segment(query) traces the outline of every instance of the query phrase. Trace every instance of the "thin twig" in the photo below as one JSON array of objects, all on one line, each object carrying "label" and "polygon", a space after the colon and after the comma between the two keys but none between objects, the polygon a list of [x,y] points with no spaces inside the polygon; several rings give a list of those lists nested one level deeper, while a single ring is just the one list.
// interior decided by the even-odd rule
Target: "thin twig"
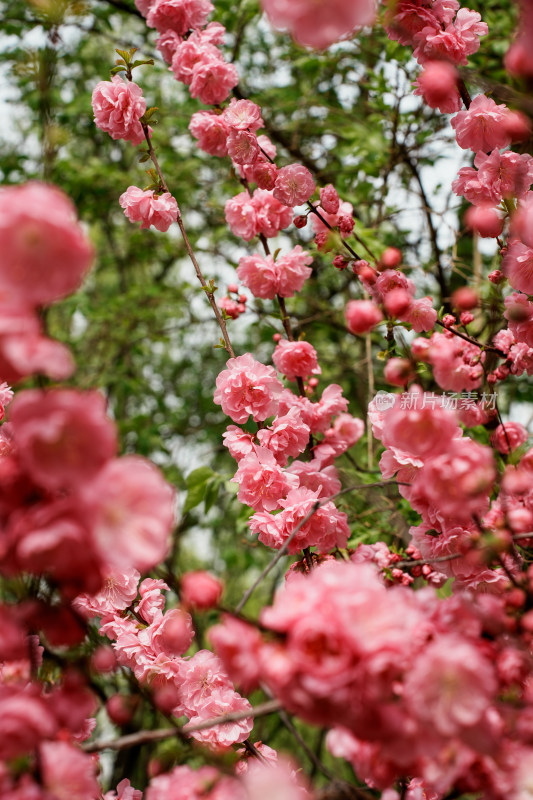
[{"label": "thin twig", "polygon": [[114,750],[123,750],[141,744],[149,742],[157,742],[175,736],[183,736],[198,731],[206,730],[219,725],[267,715],[278,712],[282,707],[278,700],[270,700],[246,711],[230,712],[198,723],[188,724],[182,727],[160,729],[149,731],[141,731],[111,740],[102,740],[82,745],[83,750],[87,752],[96,752],[107,749]]},{"label": "thin twig", "polygon": [[331,496],[320,500],[316,500],[311,509],[293,530],[282,546],[249,589],[244,593],[238,605],[236,606],[235,613],[239,613],[257,588],[285,554],[296,535],[301,529],[311,518],[319,508],[338,497],[353,491],[369,488],[381,487],[389,485],[411,485],[406,483],[390,480],[392,481],[384,481],[367,484],[362,484],[346,488]]},{"label": "thin twig", "polygon": [[[218,324],[222,333],[225,349],[231,357],[236,357],[232,345],[227,330],[225,321],[216,302],[213,291],[207,283],[202,272],[185,229],[181,214],[178,210],[177,222],[189,257],[194,267],[197,277],[201,284],[211,306]],[[166,192],[170,192],[169,191],[153,148],[149,131],[149,127],[146,123],[142,123],[143,130],[148,147],[149,154],[159,179],[161,188]]]}]

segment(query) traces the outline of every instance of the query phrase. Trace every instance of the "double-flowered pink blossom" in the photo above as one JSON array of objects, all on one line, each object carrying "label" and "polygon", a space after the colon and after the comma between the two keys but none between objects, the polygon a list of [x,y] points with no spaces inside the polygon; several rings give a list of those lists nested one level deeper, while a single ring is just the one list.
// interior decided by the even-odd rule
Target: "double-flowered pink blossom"
[{"label": "double-flowered pink blossom", "polygon": [[328,553],[336,547],[345,548],[350,534],[346,514],[337,510],[333,502],[325,502],[317,508],[318,494],[306,488],[295,488],[288,492],[286,498],[279,501],[279,505],[283,510],[274,515],[258,511],[251,517],[249,524],[251,532],[258,535],[259,540],[264,544],[275,549],[280,549],[299,525],[300,527],[288,546],[288,553],[296,553],[305,548],[315,547],[318,553]]},{"label": "double-flowered pink blossom", "polygon": [[257,437],[261,446],[271,451],[280,465],[284,466],[287,462],[289,457],[296,457],[305,450],[309,441],[310,428],[301,419],[298,409],[294,407],[289,410],[287,414],[275,418],[271,426],[258,431]]},{"label": "double-flowered pink blossom", "polygon": [[279,256],[275,262],[271,255],[264,256],[258,255],[246,256],[241,258],[237,270],[237,275],[240,281],[257,297],[264,299],[272,299],[277,295],[284,297],[291,297],[302,289],[303,285],[312,272],[309,266],[312,262],[312,256],[298,245],[285,255]]},{"label": "double-flowered pink blossom", "polygon": [[265,447],[260,446],[240,460],[238,469],[233,478],[239,485],[238,500],[253,508],[263,511],[271,511],[279,508],[283,498],[287,495],[290,490],[298,486],[298,477],[282,469],[279,465],[273,453]]},{"label": "double-flowered pink blossom", "polygon": [[[0,188],[0,291],[3,301],[11,305],[10,314],[17,313],[17,309],[28,308],[51,303],[75,291],[80,285],[92,261],[94,251],[78,221],[75,207],[69,198],[55,186],[33,181],[20,186],[4,187]],[[18,340],[20,348],[22,330],[18,329],[14,321],[6,326]],[[19,319],[26,329],[32,323]],[[2,377],[7,379],[7,375],[2,371]]]},{"label": "double-flowered pink blossom", "polygon": [[214,156],[221,157],[228,155],[228,149],[227,140],[230,129],[224,120],[223,116],[214,112],[204,111],[200,111],[192,115],[189,127],[190,132],[197,140],[197,146],[209,154]]},{"label": "double-flowered pink blossom", "polygon": [[142,89],[135,83],[131,81],[127,82],[119,75],[114,75],[110,81],[101,81],[95,87],[92,94],[92,105],[94,114],[95,124],[114,139],[123,139],[137,145],[143,142],[145,138],[140,119],[146,111],[146,102],[142,94]]},{"label": "double-flowered pink blossom", "polygon": [[192,29],[202,28],[206,24],[208,16],[215,7],[207,0],[147,0],[137,0],[140,6],[139,10],[146,16],[147,24],[161,32],[172,30],[182,36]]},{"label": "double-flowered pink blossom", "polygon": [[158,196],[153,190],[144,190],[131,185],[119,198],[119,202],[123,209],[126,217],[132,222],[141,222],[141,229],[146,229],[153,225],[159,231],[166,232],[172,223],[177,221],[179,210],[176,201],[168,191]]},{"label": "double-flowered pink blossom", "polygon": [[293,210],[277,200],[270,191],[256,189],[252,196],[247,192],[243,192],[228,200],[225,206],[225,214],[226,220],[233,234],[248,241],[261,233],[268,238],[274,237],[291,223],[293,215]]},{"label": "double-flowered pink blossom", "polygon": [[308,0],[262,0],[262,6],[273,25],[282,29],[287,29],[298,43],[318,49],[326,48],[346,35],[363,26],[372,24],[375,16],[375,0],[357,0],[347,3],[342,0],[319,0],[315,2]]},{"label": "double-flowered pink blossom", "polygon": [[505,121],[508,111],[506,105],[497,105],[494,100],[483,95],[478,95],[472,102],[468,110],[460,111],[451,121],[452,126],[455,130],[457,142],[461,148],[480,152],[489,153],[493,150],[503,148],[510,144],[511,138],[505,125]]},{"label": "double-flowered pink blossom", "polygon": [[292,164],[278,170],[273,192],[273,196],[283,204],[290,207],[300,205],[308,201],[314,192],[316,187],[310,172],[307,168],[299,164]]},{"label": "double-flowered pink blossom", "polygon": [[254,421],[262,421],[276,414],[279,406],[279,397],[283,389],[275,370],[255,360],[251,354],[247,353],[243,355],[229,359],[226,364],[226,369],[219,374],[216,380],[216,390],[214,396],[214,402],[221,405],[222,409],[234,422],[245,423],[251,414]]},{"label": "double-flowered pink blossom", "polygon": [[296,341],[290,342],[284,339],[281,339],[275,349],[272,358],[277,371],[282,374],[288,379],[293,381],[299,378],[305,379],[313,375],[321,374],[321,369],[318,364],[316,349],[309,342],[303,341]]}]

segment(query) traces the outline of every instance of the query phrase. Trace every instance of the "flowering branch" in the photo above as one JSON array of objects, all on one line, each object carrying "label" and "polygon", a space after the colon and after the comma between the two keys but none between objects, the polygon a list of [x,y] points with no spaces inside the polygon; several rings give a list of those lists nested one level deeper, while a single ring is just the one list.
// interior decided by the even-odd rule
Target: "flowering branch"
[{"label": "flowering branch", "polygon": [[[181,214],[178,209],[177,220],[188,255],[194,267],[198,279],[207,297],[223,336],[224,346],[230,357],[234,358],[235,354],[227,330],[226,324],[217,305],[214,295],[214,284],[212,280],[208,285],[205,279],[202,272],[185,229]],[[144,134],[148,147],[149,156],[157,173],[161,187],[165,192],[169,191],[153,148],[148,124],[143,122],[142,126]]]},{"label": "flowering branch", "polygon": [[198,731],[206,730],[218,725],[269,715],[280,710],[281,704],[276,700],[270,700],[247,711],[232,712],[199,722],[181,727],[160,729],[149,731],[141,731],[110,740],[102,740],[84,744],[81,748],[89,753],[105,750],[114,750],[118,751],[136,746],[140,744],[151,742],[158,742],[174,736],[180,736]]}]

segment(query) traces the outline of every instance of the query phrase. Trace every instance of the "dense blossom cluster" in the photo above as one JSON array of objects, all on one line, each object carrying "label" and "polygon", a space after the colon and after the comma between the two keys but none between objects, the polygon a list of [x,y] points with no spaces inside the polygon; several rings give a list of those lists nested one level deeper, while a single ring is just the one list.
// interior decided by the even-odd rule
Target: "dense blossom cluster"
[{"label": "dense blossom cluster", "polygon": [[[438,313],[430,296],[415,299],[416,284],[403,273],[401,251],[390,246],[372,264],[357,257],[348,242],[355,226],[354,208],[329,184],[317,191],[311,172],[301,164],[275,165],[276,149],[265,134],[262,109],[246,98],[227,100],[239,77],[223,56],[224,27],[207,19],[214,9],[209,0],[135,0],[139,11],[159,34],[158,46],[174,75],[209,109],[195,113],[189,127],[201,150],[230,160],[245,189],[224,205],[229,230],[244,242],[259,237],[265,253],[240,256],[236,277],[259,300],[278,300],[284,335],[275,333],[271,367],[247,353],[230,357],[217,379],[214,402],[232,422],[222,438],[236,468],[237,500],[249,507],[247,528],[264,546],[296,556],[271,606],[262,610],[257,624],[236,612],[224,614],[205,639],[216,652],[204,649],[202,613],[218,611],[224,587],[216,577],[199,569],[176,578],[168,571],[142,576],[165,561],[174,519],[174,492],[151,463],[134,455],[119,456],[116,431],[100,392],[58,388],[12,391],[9,384],[40,373],[61,380],[73,372],[69,352],[41,334],[40,310],[78,289],[93,255],[70,201],[56,188],[38,183],[0,190],[0,301],[4,319],[0,343],[0,435],[0,573],[16,581],[30,576],[33,594],[18,606],[0,605],[0,793],[10,800],[143,800],[126,778],[104,796],[97,778],[98,762],[80,748],[97,726],[98,698],[88,686],[94,676],[108,720],[118,728],[130,724],[142,702],[200,745],[199,759],[217,761],[218,767],[151,762],[145,800],[260,800],[271,797],[299,800],[312,797],[295,767],[262,742],[251,743],[254,711],[245,694],[260,690],[306,722],[327,728],[327,748],[353,765],[357,777],[388,800],[438,800],[447,796],[480,795],[489,800],[525,800],[530,797],[533,771],[533,574],[516,545],[533,546],[533,455],[525,426],[505,419],[477,394],[511,375],[533,374],[533,158],[507,148],[530,133],[525,117],[481,94],[471,101],[457,70],[476,51],[488,28],[479,15],[453,0],[386,0],[385,19],[390,37],[411,48],[423,69],[415,90],[432,107],[451,114],[458,146],[475,154],[473,167],[462,167],[452,189],[473,205],[465,220],[477,233],[498,239],[503,262],[489,278],[501,292],[509,283],[500,329],[481,342],[469,333],[481,295],[465,287],[446,298],[447,313]],[[373,437],[383,445],[379,470],[409,504],[409,541],[401,548],[351,541],[350,516],[334,504],[343,486],[336,461],[364,436],[365,422],[350,415],[341,385],[328,384],[315,396],[322,369],[314,345],[294,333],[285,305],[312,275],[312,255],[300,246],[271,255],[267,241],[292,224],[294,206],[307,206],[318,251],[334,252],[333,265],[343,271],[350,262],[359,287],[345,309],[346,327],[356,336],[387,327],[384,379],[404,393],[375,395],[367,410]],[[373,1],[263,0],[267,16],[303,44],[322,48],[374,19]],[[151,137],[142,90],[116,74],[94,87],[93,106],[97,127],[136,146]],[[164,232],[181,213],[159,174],[160,185],[144,191],[131,185],[119,199],[128,219]],[[532,14],[524,0],[518,37],[506,58],[516,74],[531,75]],[[217,303],[227,318],[237,318],[247,306],[235,283]],[[397,323],[417,333],[401,358],[392,354]],[[421,386],[461,394],[462,404]],[[294,226],[304,228],[308,217],[300,213]],[[234,774],[229,768],[231,752],[238,758]]]}]

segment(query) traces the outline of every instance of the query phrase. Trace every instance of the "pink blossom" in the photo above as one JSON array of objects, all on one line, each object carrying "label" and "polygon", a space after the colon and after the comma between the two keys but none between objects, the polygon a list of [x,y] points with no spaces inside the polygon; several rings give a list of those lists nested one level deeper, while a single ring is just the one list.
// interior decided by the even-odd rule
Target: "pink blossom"
[{"label": "pink blossom", "polygon": [[309,170],[305,167],[299,164],[291,164],[280,169],[277,174],[275,185],[273,192],[273,196],[284,205],[291,207],[307,202],[314,192],[316,187]]},{"label": "pink blossom", "polygon": [[332,184],[328,184],[328,185],[320,189],[320,204],[325,213],[330,214],[337,214],[340,204],[340,199],[336,189]]},{"label": "pink blossom", "polygon": [[[158,775],[151,780],[146,792],[145,800],[193,800],[214,800],[210,790],[220,782],[220,775],[215,767],[203,766],[196,770],[192,770],[189,766],[183,765],[175,767],[171,771]],[[226,798],[220,798],[220,800],[230,800],[231,794]],[[243,800],[237,796],[235,800]]]},{"label": "pink blossom", "polygon": [[462,7],[458,12],[453,24],[448,24],[444,30],[439,26],[435,29],[432,25],[423,28],[413,36],[416,44],[414,55],[420,63],[424,63],[429,59],[435,59],[442,58],[458,64],[467,65],[467,56],[476,52],[480,47],[479,37],[488,33],[487,23],[481,22],[481,14]]},{"label": "pink blossom", "polygon": [[190,132],[198,141],[197,146],[209,154],[214,156],[223,157],[228,154],[227,140],[229,129],[222,116],[214,112],[200,111],[192,115],[189,127]]},{"label": "pink blossom", "polygon": [[130,781],[126,778],[119,782],[116,792],[110,791],[105,794],[103,800],[142,800],[142,792],[133,788],[130,783]]},{"label": "pink blossom", "polygon": [[238,319],[240,315],[246,311],[246,306],[242,303],[238,302],[232,298],[227,296],[222,296],[217,302],[218,307],[225,313],[227,318],[234,319]]},{"label": "pink blossom", "polygon": [[207,18],[214,8],[209,0],[153,0],[148,7],[146,14],[147,24],[162,33],[170,29],[181,35],[185,34],[191,29],[203,28],[207,22]]},{"label": "pink blossom", "polygon": [[[254,745],[255,749],[260,753],[263,763],[273,764],[278,760],[278,755],[277,751],[261,742],[255,742]],[[247,772],[252,755],[244,748],[238,748],[237,752],[240,758],[235,767],[235,771],[237,775],[241,776]]]},{"label": "pink blossom", "polygon": [[141,222],[141,229],[146,229],[153,225],[159,231],[166,232],[172,223],[177,221],[179,210],[176,201],[168,191],[158,196],[153,190],[144,190],[131,185],[119,198],[119,202],[124,211],[126,217],[132,222]]},{"label": "pink blossom", "polygon": [[183,41],[182,37],[178,35],[175,31],[167,30],[161,34],[156,41],[156,47],[162,55],[165,61],[169,64],[171,64],[175,53],[179,45],[181,45]]},{"label": "pink blossom", "polygon": [[50,708],[38,694],[35,684],[25,689],[4,685],[0,687],[0,713],[2,720],[2,737],[0,741],[0,759],[9,760],[31,752],[44,739],[50,738],[55,735],[57,728],[57,723]]},{"label": "pink blossom", "polygon": [[190,614],[179,608],[168,611],[154,620],[148,627],[139,632],[139,643],[148,648],[156,655],[163,653],[167,656],[175,657],[183,655],[189,648],[194,637],[194,630]]},{"label": "pink blossom", "polygon": [[135,607],[135,611],[144,620],[150,624],[157,618],[160,618],[165,604],[165,597],[162,591],[168,591],[169,587],[163,580],[147,578],[140,583],[139,590],[140,600]]},{"label": "pink blossom", "polygon": [[174,53],[171,64],[171,69],[176,79],[188,86],[190,86],[198,69],[202,66],[214,62],[219,62],[223,63],[223,56],[216,46],[210,41],[210,37],[205,35],[203,31],[197,29],[177,47]]},{"label": "pink blossom", "polygon": [[282,800],[312,800],[312,796],[305,786],[301,771],[297,770],[294,765],[285,758],[278,759],[271,756],[272,750],[268,762],[256,759],[248,761],[248,768],[244,773],[242,779],[248,800],[265,800],[265,798],[278,798]]},{"label": "pink blossom", "polygon": [[309,441],[310,428],[301,419],[297,408],[291,408],[286,415],[276,417],[270,428],[260,430],[257,437],[262,447],[269,449],[274,455],[278,463],[283,467],[287,462],[289,457],[295,457],[305,450]]},{"label": "pink blossom", "polygon": [[223,615],[221,622],[209,630],[208,638],[232,680],[245,692],[251,691],[258,686],[261,673],[261,667],[259,654],[262,644],[262,636],[256,628],[229,615]]},{"label": "pink blossom", "polygon": [[465,222],[468,227],[477,232],[482,238],[496,238],[500,236],[503,230],[505,219],[499,209],[489,205],[481,205],[471,206],[467,211],[465,215]]},{"label": "pink blossom", "polygon": [[508,279],[512,288],[529,295],[533,294],[533,249],[522,243],[516,240],[511,240],[508,244],[507,250],[502,261],[502,270]]},{"label": "pink blossom", "polygon": [[[0,291],[11,306],[10,315],[18,314],[21,323],[20,313],[13,306],[22,308],[48,304],[69,295],[80,286],[93,258],[93,250],[77,220],[76,209],[67,196],[56,187],[33,181],[19,186],[1,187],[0,192]],[[25,343],[20,341],[17,330],[10,325],[5,331],[19,339],[18,345],[23,348],[31,346],[28,329]],[[43,346],[46,340],[35,337],[32,348],[36,351],[39,345]],[[10,380],[2,369],[2,379]],[[29,360],[28,352],[24,360]]]},{"label": "pink blossom", "polygon": [[223,116],[224,121],[228,127],[237,130],[246,130],[253,132],[264,126],[261,116],[261,110],[259,106],[251,101],[246,99],[239,100],[232,98],[229,105],[224,109]]},{"label": "pink blossom", "polygon": [[515,293],[506,297],[504,301],[505,306],[504,317],[509,321],[508,328],[513,334],[517,342],[522,342],[528,345],[528,347],[533,347],[533,305],[524,294]]},{"label": "pink blossom", "polygon": [[512,234],[523,241],[523,243],[529,247],[533,246],[533,192],[528,192],[521,200],[517,210],[513,215],[512,219],[511,230]]},{"label": "pink blossom", "polygon": [[425,29],[437,31],[441,29],[441,23],[449,24],[452,20],[455,12],[459,7],[459,3],[455,1],[452,13],[445,18],[437,14],[436,4],[421,2],[413,2],[413,0],[397,0],[397,2],[387,2],[385,17],[386,28],[389,38],[397,40],[403,45],[415,47],[415,35]]},{"label": "pink blossom", "polygon": [[250,507],[264,511],[271,511],[280,507],[280,503],[290,490],[298,485],[298,479],[296,475],[284,471],[278,464],[273,454],[264,447],[255,447],[254,451],[240,460],[238,469],[233,478],[239,485],[238,500]]},{"label": "pink blossom", "polygon": [[190,717],[199,713],[214,691],[221,689],[233,689],[233,685],[225,671],[222,660],[208,650],[200,650],[190,658],[182,662],[180,667],[179,686],[182,710]]},{"label": "pink blossom", "polygon": [[239,78],[237,70],[233,64],[227,63],[219,58],[211,57],[202,61],[195,67],[190,87],[191,96],[198,99],[206,105],[218,105],[226,100],[230,92],[238,83]]},{"label": "pink blossom", "polygon": [[95,763],[89,754],[84,753],[66,742],[57,741],[55,742],[44,742],[40,748],[40,766],[43,785],[49,794],[58,800],[91,800],[99,794],[99,787],[95,775]]},{"label": "pink blossom", "polygon": [[272,299],[278,294],[282,297],[291,297],[302,288],[304,282],[310,276],[312,271],[308,266],[312,261],[312,256],[298,245],[292,251],[274,261],[271,255],[264,257],[259,255],[247,256],[240,259],[237,274],[241,282],[257,297],[265,299]]},{"label": "pink blossom", "polygon": [[[279,504],[284,510],[274,516],[259,511],[252,516],[249,522],[251,532],[258,535],[259,540],[267,546],[280,549],[293,532],[312,511],[318,499],[318,494],[306,488],[297,488],[290,491],[285,499],[280,500]],[[304,548],[316,546],[318,553],[327,553],[336,547],[344,548],[350,535],[346,515],[336,509],[335,505],[330,501],[320,506],[300,528],[289,545],[288,553],[296,553]]]},{"label": "pink blossom", "polygon": [[491,436],[491,443],[500,453],[509,454],[528,441],[528,431],[519,423],[510,421],[498,426]]},{"label": "pink blossom", "polygon": [[274,188],[278,172],[276,165],[262,159],[260,154],[252,165],[248,166],[249,175],[248,180],[256,183],[258,188],[261,189],[270,191]]},{"label": "pink blossom", "polygon": [[279,402],[279,396],[283,388],[273,368],[264,365],[254,359],[250,353],[234,358],[229,359],[226,365],[227,369],[221,372],[216,379],[217,388],[214,395],[214,402],[222,407],[222,409],[234,422],[245,423],[251,414],[255,421],[262,421],[277,413]]},{"label": "pink blossom", "polygon": [[413,330],[418,333],[426,331],[432,330],[437,319],[437,313],[433,306],[433,302],[432,298],[428,296],[417,300],[412,300],[406,311],[398,315],[398,319],[411,324]]},{"label": "pink blossom", "polygon": [[255,133],[244,130],[230,130],[227,140],[227,147],[229,155],[235,163],[241,165],[254,163],[260,154],[260,150]]},{"label": "pink blossom", "polygon": [[[322,450],[324,446],[332,450],[332,458],[340,455],[351,447],[360,439],[364,432],[364,424],[362,420],[357,419],[346,413],[343,413],[338,415],[332,427],[325,431],[324,445],[318,445],[314,450],[314,458],[320,457]],[[326,457],[321,461],[324,465],[329,463],[330,459]]]},{"label": "pink blossom", "polygon": [[387,447],[392,447],[419,458],[424,458],[446,452],[451,442],[460,432],[456,422],[454,414],[443,408],[433,408],[431,403],[425,406],[425,396],[417,395],[414,407],[402,407],[402,402],[397,401],[393,408],[386,414],[386,424],[383,429],[382,442]]},{"label": "pink blossom", "polygon": [[74,606],[88,617],[112,615],[129,607],[137,595],[137,589],[140,577],[140,573],[132,567],[123,571],[116,570],[108,571],[105,575],[102,589],[95,595],[81,594],[74,600]]},{"label": "pink blossom", "polygon": [[[248,700],[242,697],[230,688],[215,688],[198,711],[197,715],[191,716],[189,723],[191,725],[232,712],[252,711],[252,707]],[[214,749],[227,748],[236,743],[247,739],[253,727],[253,718],[246,718],[241,720],[219,724],[207,729],[191,732],[190,736]],[[184,731],[187,732],[187,726],[184,726]]]},{"label": "pink blossom", "polygon": [[13,424],[14,439],[23,465],[36,483],[48,489],[71,489],[83,485],[96,476],[101,469],[116,454],[117,440],[115,427],[106,414],[106,402],[103,396],[97,392],[82,392],[64,389],[47,391],[29,390],[19,394],[10,408],[10,419]]},{"label": "pink blossom", "polygon": [[232,457],[237,461],[252,452],[253,448],[254,439],[253,435],[245,432],[237,426],[229,425],[223,436],[223,443],[228,449]]},{"label": "pink blossom", "polygon": [[464,341],[450,332],[434,333],[429,340],[430,346],[427,357],[433,368],[434,377],[440,387],[444,389],[456,392],[466,390],[471,391],[481,385],[483,374],[482,364],[485,356],[476,345]]},{"label": "pink blossom", "polygon": [[356,335],[368,332],[383,320],[383,315],[377,306],[371,300],[352,300],[347,304],[345,312],[346,322],[349,331]]},{"label": "pink blossom", "polygon": [[270,238],[278,235],[280,231],[289,226],[292,221],[293,215],[293,209],[279,202],[272,193],[261,189],[256,189],[253,194],[253,203],[256,210],[257,229],[257,233],[261,233],[268,238]]},{"label": "pink blossom", "polygon": [[469,519],[471,515],[484,513],[488,506],[488,495],[492,488],[495,477],[495,467],[491,450],[468,438],[453,439],[446,452],[428,459],[418,473],[413,484],[413,490],[438,510],[441,514],[459,519]]},{"label": "pink blossom", "polygon": [[119,75],[114,75],[110,81],[102,81],[97,84],[92,93],[92,105],[94,114],[95,124],[114,139],[123,139],[127,141],[131,141],[133,145],[140,145],[145,139],[144,132],[140,120],[146,110],[146,102],[142,95],[142,89],[135,83],[131,81],[127,82]]},{"label": "pink blossom", "polygon": [[314,375],[321,374],[321,369],[318,364],[316,351],[311,344],[305,341],[299,341],[291,342],[281,339],[273,353],[273,362],[278,372],[284,375],[288,379],[294,381],[297,377],[304,378]]},{"label": "pink blossom", "polygon": [[87,519],[101,553],[105,558],[118,567],[133,566],[141,572],[147,571],[163,560],[167,553],[170,535],[174,520],[174,491],[164,480],[160,472],[149,462],[142,458],[134,456],[125,456],[109,462],[100,472],[96,479],[86,485],[83,496]]},{"label": "pink blossom", "polygon": [[341,488],[341,483],[338,477],[338,473],[335,467],[331,465],[324,465],[320,459],[316,457],[309,462],[297,461],[293,461],[288,471],[298,476],[300,488],[307,488],[314,492],[321,498],[327,498],[339,492]]},{"label": "pink blossom", "polygon": [[[248,192],[243,192],[232,198],[228,199],[225,205],[225,218],[233,234],[244,239],[245,241],[249,241],[257,235],[258,229],[257,210],[252,198]],[[248,285],[240,274],[239,278],[247,287]]]},{"label": "pink blossom", "polygon": [[458,72],[453,65],[445,61],[427,61],[424,66],[424,70],[416,82],[415,95],[422,95],[426,103],[432,108],[437,108],[443,113],[455,113],[461,109],[462,101],[457,88]]},{"label": "pink blossom", "polygon": [[197,570],[197,571],[188,572],[183,575],[180,582],[180,594],[183,604],[187,607],[203,610],[215,607],[219,602],[223,592],[223,586],[220,580],[206,571]]},{"label": "pink blossom", "polygon": [[458,144],[464,149],[471,149],[475,152],[481,151],[488,153],[494,149],[500,149],[510,144],[510,137],[506,131],[504,123],[507,110],[506,105],[497,105],[492,99],[482,95],[478,95],[473,100],[468,110],[459,112],[451,121],[452,126],[455,130]]},{"label": "pink blossom", "polygon": [[477,647],[451,632],[428,644],[423,652],[417,657],[405,683],[405,696],[414,713],[445,736],[455,736],[481,722],[495,694],[497,685],[493,666]]},{"label": "pink blossom", "polygon": [[375,6],[371,0],[359,0],[353,3],[347,4],[339,0],[328,2],[313,3],[308,0],[262,0],[263,9],[275,27],[288,30],[298,43],[318,49],[326,48],[355,29],[372,23],[375,16]]},{"label": "pink blossom", "polygon": [[[336,214],[330,214],[320,209],[317,213],[311,214],[311,222],[313,229],[316,234],[324,233],[329,235],[329,229],[325,223],[326,222],[333,228],[341,226],[342,220],[353,219],[353,208],[352,204],[342,200]],[[342,237],[346,238],[351,231],[346,228],[340,231]]]}]

